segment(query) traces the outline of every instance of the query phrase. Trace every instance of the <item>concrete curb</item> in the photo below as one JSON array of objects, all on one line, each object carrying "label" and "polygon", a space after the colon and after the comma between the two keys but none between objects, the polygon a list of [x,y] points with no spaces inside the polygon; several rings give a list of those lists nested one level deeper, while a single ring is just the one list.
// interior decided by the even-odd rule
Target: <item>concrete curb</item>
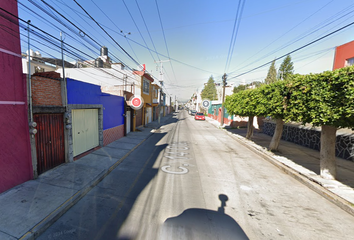
[{"label": "concrete curb", "polygon": [[132,153],[137,148],[147,139],[155,133],[151,133],[139,143],[121,158],[116,162],[108,169],[102,172],[82,189],[77,192],[71,197],[44,218],[43,220],[33,227],[25,234],[19,239],[22,240],[34,240],[44,232],[56,221],[81,199],[93,188],[99,183],[110,173]]},{"label": "concrete curb", "polygon": [[311,176],[316,176],[318,175],[309,171],[308,174],[296,170],[283,163],[276,158],[280,158],[287,159],[284,157],[278,156],[275,154],[247,139],[239,135],[230,132],[222,128],[217,126],[210,121],[207,121],[217,128],[223,130],[241,144],[268,161],[290,176],[302,183],[320,195],[333,203],[348,213],[354,216],[354,204],[339,196],[329,190],[320,182]]}]

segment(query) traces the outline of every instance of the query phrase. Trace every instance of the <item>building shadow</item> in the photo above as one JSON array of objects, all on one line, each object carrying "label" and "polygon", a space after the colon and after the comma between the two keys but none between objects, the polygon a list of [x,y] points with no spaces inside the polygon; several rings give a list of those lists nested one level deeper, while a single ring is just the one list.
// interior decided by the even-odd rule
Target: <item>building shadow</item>
[{"label": "building shadow", "polygon": [[219,198],[221,205],[216,211],[197,208],[193,208],[187,209],[177,216],[169,218],[166,220],[161,228],[160,237],[159,239],[201,239],[205,240],[210,239],[221,239],[225,240],[230,239],[249,239],[237,222],[231,217],[225,213],[225,207],[228,200],[228,196],[220,193]]},{"label": "building shadow", "polygon": [[[51,226],[48,230],[37,238],[41,240],[46,239],[66,240],[83,239],[111,239],[122,240],[135,239],[134,231],[132,234],[120,234],[120,231],[125,222],[129,217],[134,205],[142,192],[151,181],[157,174],[160,168],[155,168],[154,165],[160,154],[169,144],[158,144],[168,133],[155,133],[146,141],[143,141],[137,148],[137,149],[124,158],[118,166],[79,201],[67,212]],[[162,124],[167,125],[178,121],[178,119],[169,118]],[[96,155],[99,162],[101,155]],[[144,208],[149,208],[149,206],[141,206]],[[121,144],[133,144],[125,142]],[[109,158],[109,156],[103,156],[102,157]],[[143,220],[139,219],[138,222]]]}]

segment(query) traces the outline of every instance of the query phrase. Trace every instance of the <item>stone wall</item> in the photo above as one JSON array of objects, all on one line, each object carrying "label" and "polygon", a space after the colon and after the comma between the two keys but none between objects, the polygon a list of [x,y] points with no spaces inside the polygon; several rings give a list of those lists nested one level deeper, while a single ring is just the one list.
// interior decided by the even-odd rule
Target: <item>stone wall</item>
[{"label": "stone wall", "polygon": [[[302,126],[302,125],[299,126],[287,124],[284,124],[284,127],[282,136],[282,140],[284,140],[298,144],[309,148],[314,149],[320,151],[320,142],[321,132],[318,130]],[[347,160],[354,161],[354,134],[337,134],[336,143],[336,156]],[[275,128],[275,123],[270,121],[264,121],[263,132],[268,135],[273,136]]]}]

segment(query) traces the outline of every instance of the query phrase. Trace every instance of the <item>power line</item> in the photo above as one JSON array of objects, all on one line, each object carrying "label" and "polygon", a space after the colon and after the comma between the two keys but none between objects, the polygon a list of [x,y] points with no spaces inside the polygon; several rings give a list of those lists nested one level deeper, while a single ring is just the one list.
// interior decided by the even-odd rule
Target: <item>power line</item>
[{"label": "power line", "polygon": [[[158,5],[157,0],[155,0],[156,5],[158,14],[161,27],[163,35],[165,46],[167,51],[168,59],[170,59],[170,56],[168,47],[165,35],[165,32],[163,26],[161,17],[160,12]],[[176,80],[176,77],[174,69],[171,60],[170,62],[171,68],[173,72],[175,80]]]},{"label": "power line", "polygon": [[[319,41],[336,33],[354,24],[354,22],[351,22],[351,23],[344,26],[326,35],[319,38],[292,51],[285,54],[280,57],[274,59],[275,61],[280,59],[286,56],[298,51],[311,45]],[[270,61],[257,67],[243,73],[230,78],[228,79],[231,79],[236,78],[251,72],[255,70],[265,66],[273,62],[273,61],[274,60]]]},{"label": "power line", "polygon": [[[154,50],[148,47],[143,45],[128,37],[125,38],[128,39],[128,40],[144,48],[157,54],[157,56],[160,56],[167,58],[170,58],[171,60],[181,64],[201,71],[210,73],[215,74],[215,72],[211,72],[211,71],[200,68],[187,63],[181,61],[170,57],[158,52],[157,51],[153,41],[152,41],[154,48]],[[101,23],[100,24],[100,25],[118,34],[123,37],[125,36],[122,33],[118,32],[117,32]],[[66,6],[76,13],[81,15],[81,13],[80,13],[71,7],[64,3],[65,5]],[[126,66],[131,69],[128,64],[125,63],[119,59],[117,58],[120,62],[124,63],[125,67]],[[151,36],[149,31],[148,31],[151,40],[152,40]],[[119,27],[116,28],[120,29]],[[157,58],[161,59],[159,57]],[[87,18],[89,18],[88,16]],[[87,35],[87,32],[86,33]]]},{"label": "power line", "polygon": [[[151,41],[156,53],[158,59],[160,62],[159,54],[158,54],[153,40],[151,36],[150,32],[148,28],[144,17],[141,10],[139,5],[137,1],[138,0],[135,0],[137,6],[143,21],[146,29],[150,38]],[[149,50],[151,53],[150,49]]]},{"label": "power line", "polygon": [[[53,40],[33,30],[31,30],[32,34],[33,35],[38,37],[43,40],[48,42],[58,48],[56,49],[55,49],[47,45],[32,38],[31,39],[41,44],[58,52],[61,52],[57,49],[61,48],[60,44],[52,41]],[[83,60],[84,58],[80,55],[76,53],[65,48],[64,47],[64,51],[68,54],[75,57]],[[1,16],[8,20],[24,29],[27,29],[27,25],[23,24],[15,22],[8,18],[4,16]],[[32,24],[30,24],[31,27],[35,29],[39,30],[49,36],[58,41],[60,41],[59,39],[45,32]],[[24,20],[16,16],[4,9],[0,7],[0,11],[1,10],[18,19],[23,22],[26,22],[26,24],[29,24]],[[117,76],[113,74],[108,72],[101,68],[95,68],[107,74],[108,74],[117,79],[122,80],[122,79]],[[65,44],[65,45],[70,47],[83,54],[92,58],[92,57],[85,53],[72,46],[69,44]],[[94,65],[88,62],[87,65],[92,65],[95,69]],[[114,70],[122,74],[125,74],[115,69]],[[134,77],[128,76],[131,78],[136,81]]]},{"label": "power line", "polygon": [[[79,34],[82,34],[87,37],[99,46],[102,47],[100,43],[99,43],[84,31],[67,18],[62,14],[58,11],[52,6],[43,0],[41,0],[45,5],[54,11],[66,20],[77,29],[79,30]],[[30,2],[36,6],[38,8],[50,16],[61,24],[65,27],[69,29],[71,32],[76,33],[75,30],[74,30],[67,25],[61,21],[55,16],[47,12],[47,11],[37,4],[30,0]],[[128,65],[125,63],[120,59],[112,54],[111,55],[113,56],[120,62],[124,63],[127,67]],[[86,37],[85,40],[87,41]],[[94,45],[92,44],[91,44],[92,46]]]},{"label": "power line", "polygon": [[[250,59],[251,59],[255,56],[256,56],[261,52],[266,49],[271,45],[283,37],[297,27],[306,21],[317,13],[319,12],[327,6],[332,2],[335,0],[330,0],[330,1],[306,18],[297,24],[293,27],[291,28],[280,36],[274,40],[266,46],[254,54],[244,61],[243,60],[244,64]],[[274,51],[268,54],[269,55],[276,52],[277,51],[281,50],[282,48],[281,49]]]},{"label": "power line", "polygon": [[111,39],[115,43],[120,47],[123,51],[132,61],[138,65],[140,65],[124,48],[105,30],[89,13],[75,0],[72,0],[91,18],[92,22],[93,20],[101,29],[101,30],[105,32]]},{"label": "power line", "polygon": [[[299,37],[287,43],[281,47],[272,51],[271,52],[244,66],[239,68],[240,69],[234,70],[235,71],[228,73],[231,74],[235,73],[235,72],[245,68],[248,65],[254,64],[255,63],[289,46],[297,42],[298,42],[308,36],[320,30],[338,20],[348,15],[353,12],[354,12],[354,10],[351,11],[341,16],[340,16],[333,20],[332,21],[333,17],[335,17],[339,14],[346,11],[354,6],[354,4],[352,4],[348,9],[348,7],[342,10],[336,14],[327,19],[310,30],[311,32],[304,34],[299,35]],[[324,24],[325,22],[326,24],[322,26],[320,25],[323,24]],[[332,20],[328,23],[326,23],[330,20]]]},{"label": "power line", "polygon": [[242,18],[242,14],[245,2],[246,1],[239,0],[239,2],[235,17],[233,30],[230,43],[229,49],[224,71],[225,73],[228,69],[231,62],[232,57],[236,40],[239,27],[240,23],[240,19]]},{"label": "power line", "polygon": [[[124,0],[122,0],[123,3],[131,18],[141,37],[146,46],[148,47],[147,43],[146,43],[145,39],[142,34],[139,28],[134,19],[134,18],[131,13],[129,9]],[[151,51],[149,49],[149,52],[153,60],[155,61],[155,58],[153,56]]]}]

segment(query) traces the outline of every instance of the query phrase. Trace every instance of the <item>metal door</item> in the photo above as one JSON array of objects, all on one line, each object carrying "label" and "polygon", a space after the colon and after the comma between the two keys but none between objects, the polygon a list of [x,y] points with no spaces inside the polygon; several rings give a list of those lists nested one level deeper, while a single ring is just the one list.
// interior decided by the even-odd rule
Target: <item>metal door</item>
[{"label": "metal door", "polygon": [[143,124],[142,122],[143,118],[142,117],[142,113],[143,109],[142,108],[138,110],[135,110],[136,116],[136,127],[138,127],[142,125]]},{"label": "metal door", "polygon": [[151,107],[147,107],[146,110],[146,123],[145,121],[146,124],[152,122],[152,108]]},{"label": "metal door", "polygon": [[74,157],[80,154],[98,146],[99,144],[99,140],[98,117],[98,109],[80,109],[76,110],[72,110],[72,125],[73,147],[73,153]]},{"label": "metal door", "polygon": [[37,133],[35,136],[36,143],[37,161],[37,167],[38,175],[61,164],[65,162],[65,154],[64,135],[64,131],[63,114],[34,114],[34,120],[37,124]]},{"label": "metal door", "polygon": [[126,120],[125,118],[126,122],[126,133],[127,135],[130,131],[131,127],[130,122],[131,124],[131,113],[130,111],[126,111]]}]

